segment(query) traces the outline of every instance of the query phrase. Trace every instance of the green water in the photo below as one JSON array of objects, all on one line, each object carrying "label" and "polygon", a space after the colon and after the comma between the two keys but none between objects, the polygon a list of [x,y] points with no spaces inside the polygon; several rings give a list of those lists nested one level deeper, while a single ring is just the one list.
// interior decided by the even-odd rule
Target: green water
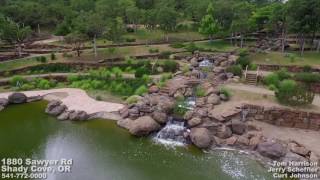
[{"label": "green water", "polygon": [[47,116],[44,112],[46,102],[36,102],[23,105],[18,105],[10,106],[0,113],[0,159],[4,158],[13,157],[40,159],[50,159],[73,158],[72,173],[48,173],[48,179],[63,180],[178,180],[216,180],[239,179],[271,179],[270,175],[259,164],[243,155],[229,151],[221,151],[210,153],[203,153],[193,147],[181,147],[175,149],[156,144],[150,138],[136,138],[129,135],[125,130],[118,128],[114,121],[100,120],[95,120],[79,123],[75,123],[67,121],[61,122],[52,117]]}]

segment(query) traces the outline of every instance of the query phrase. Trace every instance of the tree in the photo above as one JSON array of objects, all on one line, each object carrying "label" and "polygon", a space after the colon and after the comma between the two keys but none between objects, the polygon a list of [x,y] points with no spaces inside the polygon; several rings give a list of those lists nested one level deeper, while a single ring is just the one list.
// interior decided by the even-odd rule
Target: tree
[{"label": "tree", "polygon": [[69,34],[65,37],[65,39],[66,43],[71,44],[73,48],[73,51],[74,49],[77,53],[77,56],[80,57],[82,48],[83,48],[84,44],[84,43],[87,39],[87,36],[85,34],[78,32],[74,32]]},{"label": "tree", "polygon": [[175,30],[177,22],[177,18],[178,14],[177,13],[172,7],[163,6],[162,5],[158,11],[157,16],[157,21],[161,30],[163,30],[165,34],[166,40],[168,43],[169,39],[168,32],[171,32]]},{"label": "tree", "polygon": [[239,34],[241,42],[240,41],[240,46],[242,49],[243,45],[243,41],[245,33],[246,33],[250,30],[251,26],[250,22],[249,20],[252,15],[254,7],[253,5],[247,2],[239,2],[235,4],[233,8],[234,9],[234,13],[233,20],[231,26],[231,32],[236,32],[233,34]]},{"label": "tree", "polygon": [[96,58],[97,56],[97,50],[96,39],[101,36],[102,36],[104,32],[106,29],[106,23],[100,15],[96,13],[90,13],[85,13],[77,18],[74,22],[73,21],[75,31],[78,31],[82,33],[87,35],[91,40],[92,38],[93,46],[93,50]]},{"label": "tree", "polygon": [[303,55],[305,47],[305,40],[306,36],[311,34],[315,35],[315,33],[319,30],[320,24],[319,12],[320,10],[320,1],[318,0],[291,0],[289,1],[288,2],[288,12],[289,27],[291,31],[298,34],[300,49],[300,54]]},{"label": "tree", "polygon": [[204,16],[201,21],[199,31],[202,34],[209,36],[210,40],[211,43],[212,41],[214,33],[215,35],[219,30],[220,28],[218,24],[217,20],[214,19],[213,14],[214,11],[212,3],[210,4],[209,5],[207,11],[207,15]]},{"label": "tree", "polygon": [[7,18],[2,17],[2,19],[0,16],[0,39],[10,44],[15,45],[16,45],[16,49],[19,56],[20,57],[22,56],[23,44],[23,43],[27,41],[31,34],[31,28],[28,26],[24,27],[17,23]]},{"label": "tree", "polygon": [[108,22],[108,24],[106,34],[108,39],[113,41],[116,42],[120,41],[122,38],[122,36],[125,32],[125,26],[122,18],[120,17],[116,17]]}]

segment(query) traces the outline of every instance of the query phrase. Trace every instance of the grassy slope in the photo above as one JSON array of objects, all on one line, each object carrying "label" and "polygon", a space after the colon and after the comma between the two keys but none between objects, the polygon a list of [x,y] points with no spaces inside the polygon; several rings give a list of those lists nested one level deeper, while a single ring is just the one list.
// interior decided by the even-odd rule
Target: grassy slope
[{"label": "grassy slope", "polygon": [[320,66],[320,53],[314,52],[305,52],[304,56],[302,58],[299,54],[299,52],[294,52],[288,57],[284,56],[282,53],[278,52],[273,52],[269,53],[262,53],[252,54],[250,55],[250,59],[254,62],[260,64],[270,64],[289,65],[299,65],[301,66],[306,65],[315,66]]}]

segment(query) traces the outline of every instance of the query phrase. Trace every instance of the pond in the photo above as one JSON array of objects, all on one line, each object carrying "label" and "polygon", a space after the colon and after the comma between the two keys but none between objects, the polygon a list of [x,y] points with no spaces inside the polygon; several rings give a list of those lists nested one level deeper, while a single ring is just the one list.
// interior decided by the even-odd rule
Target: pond
[{"label": "pond", "polygon": [[231,151],[225,151],[221,150],[210,153],[204,153],[193,147],[184,147],[170,148],[160,144],[155,144],[151,138],[137,138],[130,135],[124,130],[118,127],[114,121],[102,120],[95,120],[84,122],[59,121],[52,117],[50,117],[44,113],[46,102],[41,101],[22,105],[13,105],[8,107],[0,113],[0,159],[5,158],[20,158],[47,159],[58,160],[62,158],[73,160],[72,171],[69,173],[47,173],[47,179],[52,180],[146,180],[209,180],[248,179],[255,179],[259,180],[272,178],[260,164],[244,155]]}]

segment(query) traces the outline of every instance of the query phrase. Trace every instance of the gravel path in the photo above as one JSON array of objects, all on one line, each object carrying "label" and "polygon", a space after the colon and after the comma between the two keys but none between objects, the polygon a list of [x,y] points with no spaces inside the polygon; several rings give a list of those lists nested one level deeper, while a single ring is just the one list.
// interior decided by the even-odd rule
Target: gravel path
[{"label": "gravel path", "polygon": [[[67,106],[69,110],[81,110],[87,112],[88,114],[101,113],[108,113],[115,112],[119,110],[125,106],[123,104],[106,102],[102,101],[98,101],[88,96],[84,90],[78,89],[68,88],[64,88],[62,89],[41,90],[39,91],[26,91],[21,93],[27,94],[25,95],[29,97],[32,96],[44,96],[44,98],[48,100],[52,100],[55,99],[60,100]],[[11,93],[12,92],[9,92],[5,93],[0,93],[0,98],[7,98]]]}]

